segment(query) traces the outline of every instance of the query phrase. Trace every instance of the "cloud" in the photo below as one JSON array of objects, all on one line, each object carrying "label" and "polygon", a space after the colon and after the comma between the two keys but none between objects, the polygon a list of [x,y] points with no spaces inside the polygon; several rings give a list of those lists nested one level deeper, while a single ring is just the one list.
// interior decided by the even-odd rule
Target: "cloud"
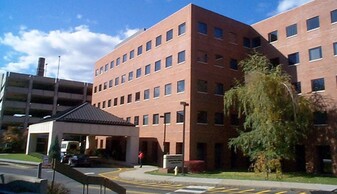
[{"label": "cloud", "polygon": [[280,0],[278,4],[277,9],[270,13],[269,15],[273,15],[278,14],[291,9],[297,7],[306,3],[310,1],[313,1],[311,0]]},{"label": "cloud", "polygon": [[114,46],[129,36],[138,31],[138,29],[126,29],[119,34],[112,36],[100,33],[91,32],[87,26],[82,25],[68,30],[57,30],[46,32],[34,29],[29,30],[25,28],[22,28],[17,35],[10,32],[3,35],[0,39],[0,45],[6,45],[12,49],[4,55],[3,59],[8,62],[0,70],[32,74],[35,74],[39,57],[44,57],[46,60],[45,75],[49,77],[57,77],[57,71],[60,57],[60,61],[59,78],[81,81],[92,82],[94,70],[94,64],[97,60],[113,50]]}]

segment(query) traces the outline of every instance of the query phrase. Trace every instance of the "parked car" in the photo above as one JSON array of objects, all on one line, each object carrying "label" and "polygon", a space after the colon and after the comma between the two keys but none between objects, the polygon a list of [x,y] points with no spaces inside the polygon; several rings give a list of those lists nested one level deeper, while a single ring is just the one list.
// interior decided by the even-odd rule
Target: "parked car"
[{"label": "parked car", "polygon": [[68,165],[73,166],[83,166],[90,167],[92,164],[90,160],[89,156],[82,154],[75,154],[77,155],[73,155],[73,156],[68,158]]},{"label": "parked car", "polygon": [[80,150],[80,143],[77,141],[62,141],[61,144],[61,163],[68,163],[69,159],[70,158],[74,156],[75,154],[79,154]]}]

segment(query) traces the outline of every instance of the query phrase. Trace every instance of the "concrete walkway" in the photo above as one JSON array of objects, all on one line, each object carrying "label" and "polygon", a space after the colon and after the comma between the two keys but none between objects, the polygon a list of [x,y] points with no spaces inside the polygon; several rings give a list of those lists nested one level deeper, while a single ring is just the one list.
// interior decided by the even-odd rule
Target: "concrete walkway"
[{"label": "concrete walkway", "polygon": [[123,179],[130,180],[149,181],[153,182],[174,183],[179,183],[189,185],[195,185],[218,186],[234,186],[247,187],[268,188],[272,188],[294,189],[316,191],[331,191],[337,188],[337,183],[334,185],[317,184],[297,183],[288,182],[266,181],[243,180],[225,179],[198,178],[183,176],[180,174],[176,176],[169,176],[153,175],[145,173],[151,171],[156,170],[159,168],[154,166],[143,165],[141,169],[139,166],[135,166],[133,170],[126,171],[119,174],[119,177]]}]

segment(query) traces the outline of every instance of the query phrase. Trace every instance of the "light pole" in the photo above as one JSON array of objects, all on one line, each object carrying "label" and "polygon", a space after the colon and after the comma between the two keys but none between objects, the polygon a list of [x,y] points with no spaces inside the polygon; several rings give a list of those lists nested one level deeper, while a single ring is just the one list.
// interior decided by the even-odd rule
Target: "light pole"
[{"label": "light pole", "polygon": [[166,152],[165,148],[166,138],[166,119],[165,114],[163,115],[161,115],[160,118],[163,118],[164,126],[163,141],[163,155],[165,155],[165,150]]},{"label": "light pole", "polygon": [[182,149],[182,175],[185,175],[184,169],[184,165],[185,149],[185,130],[186,114],[186,106],[188,106],[190,105],[186,102],[180,102],[181,105],[183,105],[183,134]]}]

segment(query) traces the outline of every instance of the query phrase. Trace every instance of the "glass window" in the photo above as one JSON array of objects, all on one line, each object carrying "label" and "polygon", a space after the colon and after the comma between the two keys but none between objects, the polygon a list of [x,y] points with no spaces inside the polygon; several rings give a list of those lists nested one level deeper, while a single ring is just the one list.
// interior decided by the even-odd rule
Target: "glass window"
[{"label": "glass window", "polygon": [[164,114],[164,123],[169,124],[167,123],[171,123],[171,113],[169,112],[165,113]]},{"label": "glass window", "polygon": [[318,91],[325,90],[324,78],[321,78],[312,80],[311,79],[312,91]]},{"label": "glass window", "polygon": [[97,107],[100,108],[101,103],[99,102],[98,101]]},{"label": "glass window", "polygon": [[274,32],[270,32],[268,35],[268,40],[269,42],[273,42],[278,40],[278,31],[272,31]]},{"label": "glass window", "polygon": [[166,69],[167,68],[172,66],[172,55],[167,57],[166,56],[165,64]]},{"label": "glass window", "polygon": [[293,36],[297,34],[297,24],[292,24],[294,25],[287,26],[286,29],[286,36],[288,37]]},{"label": "glass window", "polygon": [[116,60],[116,66],[120,65],[120,59],[119,56]]},{"label": "glass window", "polygon": [[157,36],[156,39],[155,45],[157,46],[161,45],[162,41],[162,36],[160,35],[161,36]]},{"label": "glass window", "polygon": [[301,93],[301,82],[296,82],[292,83],[293,86],[295,91],[298,93]]},{"label": "glass window", "polygon": [[182,111],[177,111],[177,114],[176,123],[183,123],[184,121],[184,112]]},{"label": "glass window", "polygon": [[99,87],[99,91],[103,90],[102,89],[102,84],[100,84]]},{"label": "glass window", "polygon": [[207,81],[203,80],[198,80],[197,85],[197,91],[200,92],[207,93],[208,91],[207,85]]},{"label": "glass window", "polygon": [[216,83],[215,90],[215,94],[218,95],[224,95],[224,85],[221,83]]},{"label": "glass window", "polygon": [[128,81],[131,81],[133,78],[133,71],[131,71],[130,73],[129,71],[128,77]]},{"label": "glass window", "polygon": [[153,114],[153,122],[154,126],[155,124],[159,124],[159,114]]},{"label": "glass window", "polygon": [[144,91],[144,100],[146,100],[150,98],[150,91],[151,90],[147,89],[145,90]]},{"label": "glass window", "polygon": [[186,25],[187,24],[183,23],[179,25],[178,28],[178,35],[181,35],[185,33],[186,31]]},{"label": "glass window", "polygon": [[130,123],[131,121],[131,117],[127,117],[126,120],[126,121]]},{"label": "glass window", "polygon": [[318,16],[308,19],[306,23],[307,23],[307,29],[308,31],[311,30],[315,29],[320,27],[319,16]]},{"label": "glass window", "polygon": [[117,106],[118,102],[118,98],[114,98],[114,106]]},{"label": "glass window", "polygon": [[198,22],[198,32],[203,34],[207,34],[207,24],[202,22]]},{"label": "glass window", "polygon": [[134,125],[139,125],[139,116],[135,116],[134,119]]},{"label": "glass window", "polygon": [[100,74],[102,74],[104,69],[103,67],[100,67]]},{"label": "glass window", "polygon": [[260,37],[256,37],[252,39],[252,47],[254,48],[262,46],[261,45],[261,38]]},{"label": "glass window", "polygon": [[146,51],[149,51],[151,49],[152,45],[152,41],[151,40],[147,42],[146,45]]},{"label": "glass window", "polygon": [[110,80],[109,81],[109,88],[113,87],[113,79],[112,79]]},{"label": "glass window", "polygon": [[165,95],[171,95],[172,89],[172,84],[170,83],[171,84],[166,84],[165,87]]},{"label": "glass window", "polygon": [[333,43],[333,50],[335,57],[337,54],[337,42]]},{"label": "glass window", "polygon": [[142,45],[138,47],[137,51],[137,55],[141,55],[142,53]]},{"label": "glass window", "polygon": [[103,101],[102,104],[102,108],[105,108],[106,106],[106,101]]},{"label": "glass window", "polygon": [[218,112],[216,113],[215,114],[215,118],[214,123],[217,125],[223,125],[224,123],[224,114],[222,112]]},{"label": "glass window", "polygon": [[185,81],[183,80],[181,80],[177,82],[177,93],[180,93],[185,91]]},{"label": "glass window", "polygon": [[317,47],[309,49],[309,59],[310,61],[318,59],[321,59],[322,57],[322,52],[321,47]]},{"label": "glass window", "polygon": [[238,70],[238,63],[237,59],[230,59],[230,68],[234,70]]},{"label": "glass window", "polygon": [[136,71],[136,78],[139,78],[141,75],[141,68],[138,68]]},{"label": "glass window", "polygon": [[95,71],[95,75],[96,77],[99,73],[99,70],[97,68]]},{"label": "glass window", "polygon": [[332,11],[331,12],[331,23],[333,23],[337,22],[337,9]]},{"label": "glass window", "polygon": [[128,94],[127,99],[127,103],[131,103],[132,101],[132,94]]},{"label": "glass window", "polygon": [[185,51],[182,51],[178,53],[178,63],[181,63],[185,61]]},{"label": "glass window", "polygon": [[121,96],[120,99],[120,104],[123,105],[124,103],[124,98],[125,100],[124,96]]},{"label": "glass window", "polygon": [[143,125],[148,125],[148,115],[143,115]]},{"label": "glass window", "polygon": [[134,58],[134,50],[131,50],[129,55],[130,59]]},{"label": "glass window", "polygon": [[207,114],[207,112],[205,111],[198,111],[197,114],[197,123],[208,123]]},{"label": "glass window", "polygon": [[299,59],[299,52],[297,52],[295,53],[289,54],[288,57],[288,64],[291,65],[298,64],[300,62]]},{"label": "glass window", "polygon": [[140,92],[136,92],[135,97],[135,101],[137,101],[135,102],[140,101]]},{"label": "glass window", "polygon": [[216,54],[215,55],[215,64],[216,66],[220,66],[223,67],[224,65],[224,57],[222,55]]},{"label": "glass window", "polygon": [[151,68],[151,64],[149,64],[145,66],[145,75],[146,75],[150,74]]},{"label": "glass window", "polygon": [[152,97],[157,98],[160,96],[160,87],[158,86],[159,87],[155,87],[154,90],[154,96]]},{"label": "glass window", "polygon": [[111,107],[111,104],[112,100],[110,98],[108,101],[108,107]]},{"label": "glass window", "polygon": [[106,64],[104,68],[105,73],[107,70],[108,72],[109,66],[109,64]]},{"label": "glass window", "polygon": [[197,61],[203,63],[207,63],[208,61],[208,55],[206,51],[198,50],[197,55]]},{"label": "glass window", "polygon": [[124,54],[122,60],[123,63],[127,61],[127,54]]},{"label": "glass window", "polygon": [[115,78],[115,86],[118,86],[119,84],[119,77]]},{"label": "glass window", "polygon": [[126,79],[126,74],[125,74],[121,76],[121,83],[125,83]]},{"label": "glass window", "polygon": [[246,48],[251,48],[251,42],[249,38],[245,37],[243,39],[243,46]]},{"label": "glass window", "polygon": [[313,113],[313,119],[314,119],[313,123],[316,125],[322,125],[327,124],[328,116],[328,115],[326,111],[322,112],[321,111],[317,111]]},{"label": "glass window", "polygon": [[214,37],[219,39],[223,39],[223,30],[221,28],[215,27],[214,30]]},{"label": "glass window", "polygon": [[106,90],[108,86],[108,82],[104,82],[103,87],[104,90]]},{"label": "glass window", "polygon": [[166,41],[168,41],[172,39],[173,37],[173,29],[172,29],[166,32]]},{"label": "glass window", "polygon": [[161,60],[157,61],[155,63],[155,72],[160,70],[161,68]]},{"label": "glass window", "polygon": [[114,66],[114,61],[111,61],[110,64],[110,68],[111,70]]}]

